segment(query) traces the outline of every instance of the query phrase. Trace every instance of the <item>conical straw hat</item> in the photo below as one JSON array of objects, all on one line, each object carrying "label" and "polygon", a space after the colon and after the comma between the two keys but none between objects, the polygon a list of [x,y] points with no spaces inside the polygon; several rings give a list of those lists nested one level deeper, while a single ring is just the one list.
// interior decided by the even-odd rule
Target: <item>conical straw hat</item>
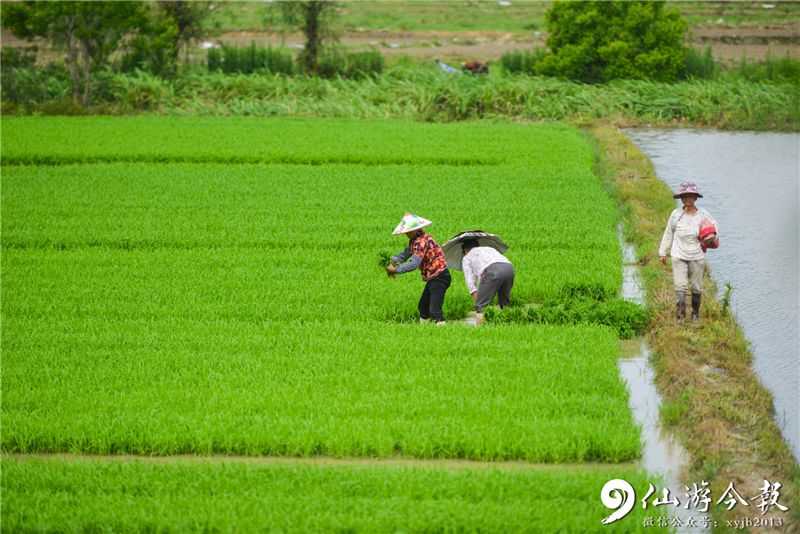
[{"label": "conical straw hat", "polygon": [[433,223],[432,222],[408,212],[406,212],[400,223],[393,232],[393,235],[404,234],[414,230],[420,229]]}]

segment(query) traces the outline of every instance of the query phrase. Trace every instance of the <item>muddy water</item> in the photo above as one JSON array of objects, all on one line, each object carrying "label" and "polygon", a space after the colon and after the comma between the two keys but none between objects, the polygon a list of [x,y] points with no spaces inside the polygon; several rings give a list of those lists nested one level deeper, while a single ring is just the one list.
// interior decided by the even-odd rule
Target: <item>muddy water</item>
[{"label": "muddy water", "polygon": [[[673,495],[680,496],[683,488],[684,471],[688,461],[688,455],[680,444],[670,432],[661,425],[659,411],[661,399],[655,387],[654,372],[649,363],[650,350],[642,337],[632,340],[622,342],[623,352],[618,364],[622,378],[626,382],[629,393],[629,404],[635,420],[642,428],[643,447],[641,464],[650,474],[662,477],[663,488],[668,488]],[[618,230],[618,236],[623,252],[623,275],[622,298],[642,304],[645,302],[645,293],[632,245],[624,242],[621,226]],[[692,515],[682,507],[671,507],[668,514],[679,519],[685,523]],[[678,528],[679,534],[690,530]]]},{"label": "muddy water", "polygon": [[773,395],[777,421],[796,458],[800,459],[800,289],[798,214],[800,209],[800,135],[796,134],[678,130],[629,130],[625,133],[647,154],[654,164],[657,175],[674,191],[685,178],[695,181],[704,197],[697,202],[712,214],[719,222],[721,247],[708,253],[707,260],[721,291],[728,281],[735,287],[732,296],[732,308],[753,348],[755,372]]}]

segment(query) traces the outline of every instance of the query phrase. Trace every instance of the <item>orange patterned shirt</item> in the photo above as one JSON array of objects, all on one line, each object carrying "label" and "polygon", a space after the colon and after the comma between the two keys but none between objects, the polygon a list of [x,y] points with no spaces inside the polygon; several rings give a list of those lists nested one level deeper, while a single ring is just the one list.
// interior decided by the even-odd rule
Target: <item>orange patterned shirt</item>
[{"label": "orange patterned shirt", "polygon": [[446,261],[442,249],[433,238],[423,231],[414,240],[409,242],[409,248],[412,253],[420,257],[422,261],[420,267],[420,269],[423,281],[427,281],[442,273],[446,268]]}]

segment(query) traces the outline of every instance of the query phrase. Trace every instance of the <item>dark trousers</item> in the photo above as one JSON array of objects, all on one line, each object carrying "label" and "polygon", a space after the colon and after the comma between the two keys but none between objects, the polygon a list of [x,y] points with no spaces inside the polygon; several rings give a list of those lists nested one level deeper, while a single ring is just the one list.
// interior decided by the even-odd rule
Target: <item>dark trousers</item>
[{"label": "dark trousers", "polygon": [[475,301],[476,305],[476,310],[479,314],[490,304],[496,293],[498,297],[498,303],[501,309],[508,305],[510,301],[510,293],[514,283],[515,274],[513,266],[509,263],[503,263],[499,262],[489,265],[481,276]]},{"label": "dark trousers", "polygon": [[419,312],[422,319],[428,319],[433,317],[436,323],[444,321],[444,317],[442,309],[445,294],[451,283],[451,276],[448,270],[444,269],[440,274],[432,278],[427,281],[418,305]]}]

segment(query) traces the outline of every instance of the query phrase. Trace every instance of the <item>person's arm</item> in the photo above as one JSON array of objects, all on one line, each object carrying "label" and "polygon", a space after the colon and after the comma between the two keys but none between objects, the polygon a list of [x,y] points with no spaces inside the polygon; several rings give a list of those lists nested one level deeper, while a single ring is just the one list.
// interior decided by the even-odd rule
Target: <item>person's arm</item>
[{"label": "person's arm", "polygon": [[708,219],[713,225],[717,231],[717,235],[718,237],[720,233],[719,230],[719,226],[717,221],[704,209],[703,210],[704,214],[704,218]]},{"label": "person's arm", "polygon": [[462,266],[464,273],[465,282],[469,293],[475,298],[473,294],[476,293],[477,289],[475,281],[475,275],[470,261],[465,257],[462,261]]},{"label": "person's arm", "polygon": [[409,248],[405,247],[403,251],[395,255],[391,256],[390,261],[396,264],[399,264],[407,260],[411,256],[411,252]]},{"label": "person's arm", "polygon": [[666,259],[667,251],[671,248],[673,240],[674,225],[673,221],[675,213],[674,210],[667,223],[661,242],[659,249],[659,253],[660,259],[662,264],[666,265]]},{"label": "person's arm", "polygon": [[422,257],[416,254],[411,254],[409,261],[400,265],[394,266],[394,274],[401,274],[413,271],[420,267],[422,261]]}]

